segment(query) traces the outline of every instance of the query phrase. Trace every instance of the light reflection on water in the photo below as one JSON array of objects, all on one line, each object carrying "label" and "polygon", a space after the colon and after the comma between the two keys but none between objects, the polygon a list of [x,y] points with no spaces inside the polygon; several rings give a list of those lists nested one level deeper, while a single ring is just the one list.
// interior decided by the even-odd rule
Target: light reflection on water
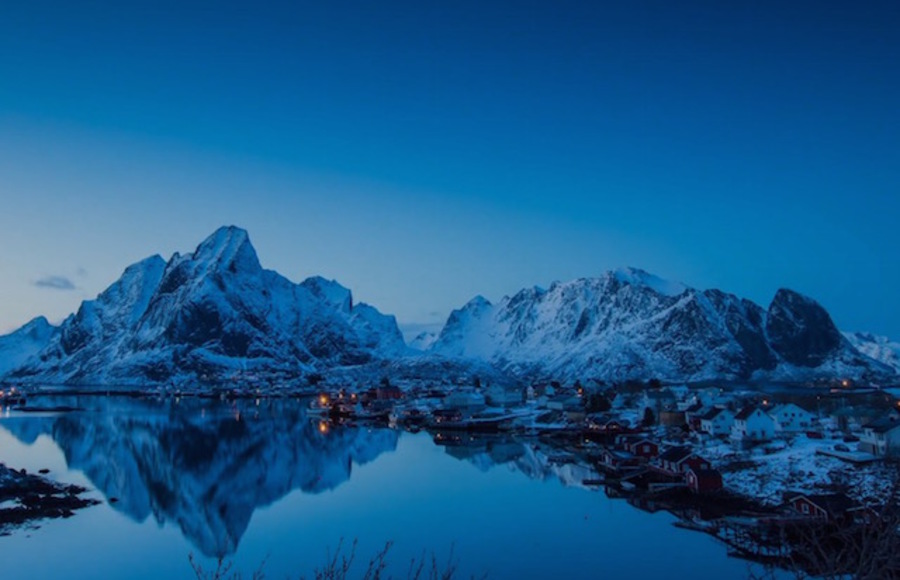
[{"label": "light reflection on water", "polygon": [[452,547],[464,575],[488,573],[490,578],[658,578],[662,577],[745,578],[749,564],[727,557],[724,547],[705,535],[672,527],[673,517],[664,513],[650,514],[579,485],[589,472],[585,466],[558,461],[559,451],[534,441],[489,438],[459,446],[437,447],[429,434],[402,434],[394,430],[339,426],[322,429],[298,401],[250,401],[228,404],[184,398],[180,403],[110,398],[83,398],[57,402],[86,410],[58,415],[16,415],[0,418],[0,461],[32,471],[48,467],[56,479],[86,485],[111,502],[82,511],[71,519],[47,522],[38,529],[0,538],[0,562],[16,561],[16,567],[4,569],[3,578],[68,577],[190,578],[189,552],[208,566],[221,554],[249,573],[265,560],[267,577],[309,574],[342,539],[358,538],[360,558],[375,553],[388,539],[395,543],[390,559],[397,574],[404,576],[410,559],[432,550],[444,558]]}]

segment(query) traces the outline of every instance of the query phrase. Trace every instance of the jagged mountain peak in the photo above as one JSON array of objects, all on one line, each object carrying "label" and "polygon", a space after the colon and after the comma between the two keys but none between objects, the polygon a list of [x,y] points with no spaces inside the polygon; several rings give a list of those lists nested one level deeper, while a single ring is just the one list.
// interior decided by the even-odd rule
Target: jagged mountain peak
[{"label": "jagged mountain peak", "polygon": [[488,299],[481,295],[477,295],[467,302],[463,309],[480,309],[492,307],[492,303]]},{"label": "jagged mountain peak", "polygon": [[633,267],[622,267],[606,273],[606,276],[613,279],[622,284],[648,288],[659,294],[667,296],[677,296],[689,289],[684,284],[663,279],[642,269]]},{"label": "jagged mountain peak", "polygon": [[357,365],[401,353],[405,346],[395,320],[364,304],[354,305],[350,291],[336,282],[315,276],[298,285],[272,271],[262,269],[246,231],[231,225],[217,230],[188,255],[176,254],[167,264],[157,255],[133,265],[95,300],[83,302],[77,313],[64,322],[57,337],[41,350],[39,360],[14,368],[14,377],[62,383],[133,384],[227,376],[236,372],[298,377],[339,365]]},{"label": "jagged mountain peak", "polygon": [[329,280],[320,276],[314,276],[306,279],[300,285],[308,290],[315,296],[324,300],[347,313],[353,309],[353,301],[352,294],[350,290],[334,280]]},{"label": "jagged mountain peak", "polygon": [[251,242],[247,230],[234,226],[225,226],[218,229],[211,235],[199,244],[192,256],[193,261],[203,265],[210,269],[228,269],[233,273],[239,270],[248,271],[256,271],[261,269],[256,252]]},{"label": "jagged mountain peak", "polygon": [[32,319],[14,332],[28,337],[37,338],[50,334],[55,328],[48,320],[46,317],[41,315]]},{"label": "jagged mountain peak", "polygon": [[43,315],[34,318],[18,329],[6,335],[0,336],[0,375],[4,374],[10,370],[24,364],[48,344],[57,331],[57,327],[51,325]]},{"label": "jagged mountain peak", "polygon": [[842,337],[827,311],[817,302],[811,298],[790,289],[783,288],[778,290],[769,308],[766,323],[766,332],[773,349],[787,362],[802,367],[815,367],[822,364],[841,346]]}]

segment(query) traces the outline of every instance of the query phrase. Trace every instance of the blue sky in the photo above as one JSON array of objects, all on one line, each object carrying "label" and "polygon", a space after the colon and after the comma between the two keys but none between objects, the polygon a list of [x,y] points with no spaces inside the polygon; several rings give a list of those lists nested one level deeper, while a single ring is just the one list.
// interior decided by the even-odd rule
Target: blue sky
[{"label": "blue sky", "polygon": [[247,227],[264,265],[297,280],[315,273],[338,279],[362,299],[408,323],[434,324],[478,292],[492,300],[530,285],[597,274],[627,264],[700,287],[719,287],[767,305],[777,288],[788,286],[821,300],[842,327],[900,336],[897,224],[900,209],[900,4],[893,2],[564,2],[289,2],[277,3],[181,2],[78,3],[35,0],[4,7],[0,41],[0,330],[8,330],[41,313],[58,320],[117,278],[127,264],[152,254],[189,250],[222,223]]}]

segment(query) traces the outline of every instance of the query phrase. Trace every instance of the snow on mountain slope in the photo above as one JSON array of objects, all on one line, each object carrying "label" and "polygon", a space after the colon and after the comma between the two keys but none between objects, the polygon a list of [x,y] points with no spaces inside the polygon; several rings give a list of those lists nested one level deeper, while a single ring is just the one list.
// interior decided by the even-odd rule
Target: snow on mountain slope
[{"label": "snow on mountain slope", "polygon": [[222,227],[200,244],[192,254],[173,256],[167,263],[157,255],[129,267],[121,278],[95,300],[84,302],[32,361],[14,370],[10,377],[44,382],[94,384],[149,384],[172,380],[221,379],[238,372],[272,377],[292,376],[337,366],[362,364],[383,357],[398,356],[407,350],[394,318],[383,315],[369,305],[353,303],[350,291],[335,282],[316,277],[297,285],[273,271],[263,270],[246,232],[236,227]]},{"label": "snow on mountain slope", "polygon": [[780,290],[767,311],[751,302],[717,290],[701,291],[678,284],[666,282],[639,269],[613,271],[599,277],[552,284],[549,289],[527,288],[495,305],[479,296],[452,314],[430,352],[453,358],[472,358],[485,361],[514,374],[564,378],[591,377],[614,380],[658,378],[679,380],[777,378],[803,379],[828,372],[848,376],[890,376],[892,370],[855,350],[839,333],[825,310],[814,301],[789,290]]},{"label": "snow on mountain slope", "polygon": [[433,332],[423,331],[415,336],[409,343],[410,348],[420,351],[428,350],[438,338],[438,334]]},{"label": "snow on mountain slope", "polygon": [[0,337],[0,376],[22,365],[41,350],[46,347],[56,329],[43,317],[37,317],[12,333]]},{"label": "snow on mountain slope", "polygon": [[870,333],[854,332],[848,332],[843,335],[858,351],[875,360],[887,365],[900,372],[900,342],[891,341],[889,338],[882,336],[877,336]]}]

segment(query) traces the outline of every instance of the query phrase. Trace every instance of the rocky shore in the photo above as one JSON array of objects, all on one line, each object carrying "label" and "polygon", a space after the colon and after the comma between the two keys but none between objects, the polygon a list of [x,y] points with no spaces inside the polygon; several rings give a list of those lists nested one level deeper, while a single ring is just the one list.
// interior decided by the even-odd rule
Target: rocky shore
[{"label": "rocky shore", "polygon": [[100,503],[98,500],[83,497],[87,489],[74,485],[60,484],[40,475],[30,474],[23,470],[15,470],[0,463],[0,535],[6,535],[16,528],[34,526],[41,520],[71,517],[75,511]]}]

